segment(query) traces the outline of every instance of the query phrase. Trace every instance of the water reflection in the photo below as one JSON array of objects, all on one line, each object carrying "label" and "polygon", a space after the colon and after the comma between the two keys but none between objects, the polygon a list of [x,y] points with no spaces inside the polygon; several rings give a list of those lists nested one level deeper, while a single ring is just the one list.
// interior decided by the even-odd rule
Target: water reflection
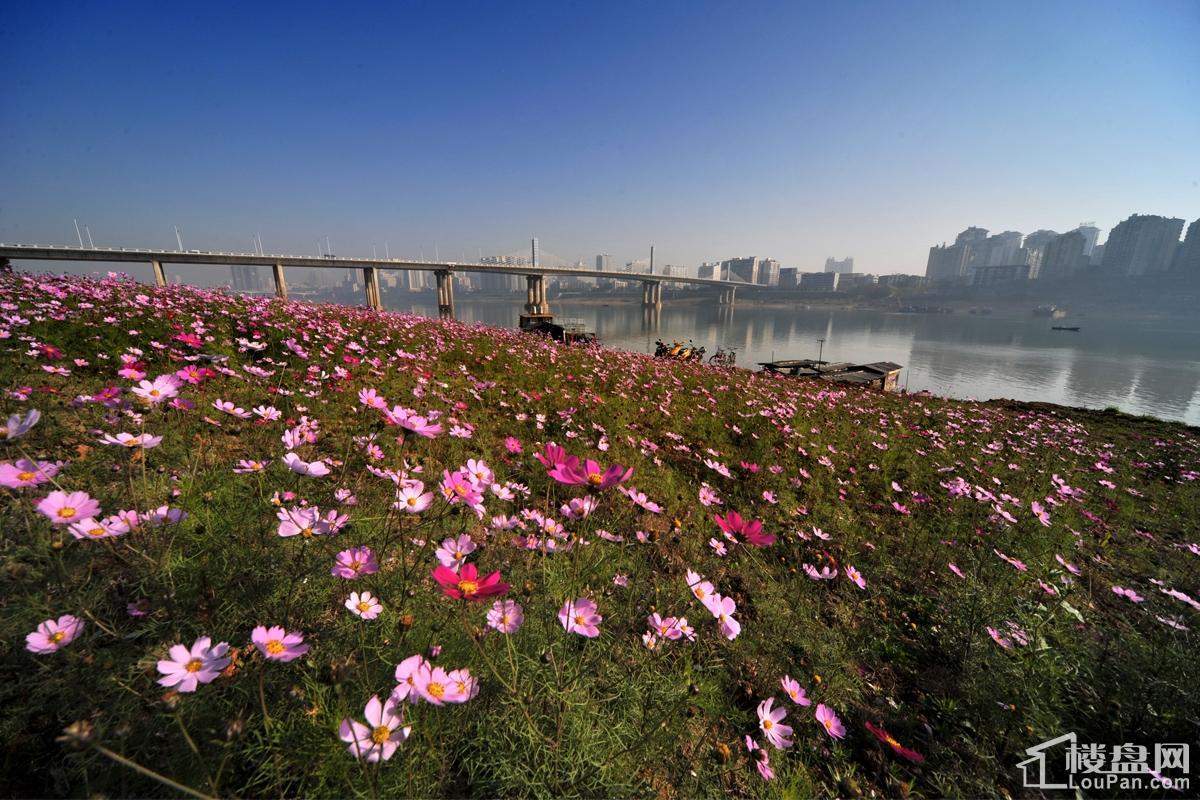
[{"label": "water reflection", "polygon": [[[690,339],[713,354],[718,347],[735,348],[739,365],[752,367],[771,358],[816,358],[821,337],[826,360],[864,362],[884,360],[905,364],[901,385],[956,397],[992,398],[1005,397],[1101,408],[1111,406],[1200,425],[1200,319],[1144,320],[1089,318],[1071,322],[1082,327],[1079,333],[1051,331],[1051,321],[1023,314],[945,315],[898,314],[872,311],[754,307],[668,301],[661,309],[645,308],[633,297],[604,304],[552,303],[556,315],[580,320],[608,346],[652,353],[656,339]],[[520,310],[520,299],[455,300],[459,320],[515,328]],[[415,313],[437,316],[431,297],[389,305]]]}]

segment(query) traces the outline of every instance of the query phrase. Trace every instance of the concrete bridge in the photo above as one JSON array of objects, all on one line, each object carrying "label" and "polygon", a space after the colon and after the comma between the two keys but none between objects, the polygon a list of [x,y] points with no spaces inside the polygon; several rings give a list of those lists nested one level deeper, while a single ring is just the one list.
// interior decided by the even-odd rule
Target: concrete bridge
[{"label": "concrete bridge", "polygon": [[321,268],[340,268],[361,269],[367,304],[374,309],[382,309],[378,270],[432,271],[436,278],[439,313],[444,316],[454,316],[453,274],[458,271],[525,275],[526,279],[525,315],[529,317],[545,317],[550,315],[545,279],[548,275],[641,282],[643,286],[643,306],[649,308],[662,307],[662,283],[708,286],[717,289],[718,304],[730,306],[734,305],[736,288],[747,284],[721,280],[533,265],[511,265],[392,259],[361,259],[284,255],[266,255],[190,250],[174,251],[147,249],[78,247],[0,244],[0,258],[13,261],[34,260],[118,262],[150,263],[157,285],[167,285],[164,264],[242,266],[264,266],[272,269],[276,296],[287,298],[286,269]]}]

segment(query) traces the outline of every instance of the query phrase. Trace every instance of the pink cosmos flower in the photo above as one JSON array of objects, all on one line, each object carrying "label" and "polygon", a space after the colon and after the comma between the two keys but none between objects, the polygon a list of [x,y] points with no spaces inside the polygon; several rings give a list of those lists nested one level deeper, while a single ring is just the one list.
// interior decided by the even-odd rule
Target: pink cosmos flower
[{"label": "pink cosmos flower", "polygon": [[30,652],[37,654],[47,654],[52,653],[66,646],[77,637],[84,627],[84,622],[75,616],[69,614],[60,616],[57,620],[47,619],[40,623],[35,630],[26,636],[26,649]]},{"label": "pink cosmos flower", "polygon": [[414,693],[417,672],[428,663],[419,653],[407,658],[398,665],[395,670],[395,678],[397,685],[393,690],[391,697],[398,700],[408,699],[415,703],[419,699],[419,695]]},{"label": "pink cosmos flower", "polygon": [[569,633],[575,633],[588,638],[594,638],[599,636],[599,625],[603,618],[598,612],[597,606],[592,600],[585,598],[579,598],[575,600],[568,600],[558,612],[558,617],[565,630]]},{"label": "pink cosmos flower", "polygon": [[523,623],[524,619],[522,607],[513,600],[497,600],[486,614],[487,623],[490,627],[502,633],[508,634],[515,633]]},{"label": "pink cosmos flower", "polygon": [[823,704],[818,704],[815,711],[815,718],[832,738],[839,739],[844,738],[846,732],[844,726],[838,717],[830,708]]},{"label": "pink cosmos flower", "polygon": [[547,472],[548,476],[565,485],[584,485],[595,491],[601,491],[628,480],[633,475],[633,469],[614,464],[605,469],[597,462],[589,459],[583,462],[557,464]]},{"label": "pink cosmos flower", "polygon": [[291,471],[301,475],[313,477],[322,477],[328,475],[330,471],[327,465],[321,460],[311,462],[307,462],[302,459],[294,452],[288,452],[283,458],[283,462]]},{"label": "pink cosmos flower", "polygon": [[365,575],[373,574],[379,571],[379,567],[372,549],[363,545],[338,552],[335,558],[335,565],[332,570],[332,576],[353,580]]},{"label": "pink cosmos flower", "polygon": [[181,381],[177,376],[168,374],[156,377],[153,381],[143,380],[135,387],[130,392],[146,403],[153,405],[166,401],[178,395]]},{"label": "pink cosmos flower", "polygon": [[801,706],[807,706],[811,705],[811,701],[806,695],[806,690],[799,685],[799,683],[786,674],[781,680],[781,685],[784,691],[795,704]]},{"label": "pink cosmos flower", "polygon": [[951,561],[948,565],[949,570],[957,576],[962,579],[966,579],[966,576],[958,566]]},{"label": "pink cosmos flower", "polygon": [[463,470],[476,485],[482,487],[486,487],[494,483],[495,477],[493,472],[482,459],[470,459]]},{"label": "pink cosmos flower", "polygon": [[342,720],[339,730],[339,739],[349,744],[348,751],[357,758],[373,763],[389,760],[394,754],[401,743],[411,735],[411,726],[405,726],[401,706],[394,698],[389,697],[386,702],[381,702],[375,694],[368,702],[364,710],[365,724],[348,718]]},{"label": "pink cosmos flower", "polygon": [[524,450],[520,441],[520,440],[512,436],[505,437],[504,444],[507,452],[514,455],[519,454]]},{"label": "pink cosmos flower", "polygon": [[850,580],[861,589],[866,589],[866,581],[858,570],[850,564],[845,569],[845,573],[848,579]]},{"label": "pink cosmos flower", "polygon": [[482,503],[482,495],[479,485],[475,483],[471,475],[461,470],[452,473],[444,469],[441,491],[444,498],[451,504],[464,503],[470,506],[474,506]]},{"label": "pink cosmos flower", "polygon": [[1135,603],[1140,603],[1144,601],[1144,597],[1140,595],[1134,590],[1114,585],[1112,587],[1112,591],[1119,596],[1124,597]]},{"label": "pink cosmos flower", "polygon": [[745,735],[745,742],[747,749],[755,760],[757,770],[762,778],[767,781],[773,780],[775,775],[770,765],[768,752],[762,748],[748,735]]},{"label": "pink cosmos flower", "polygon": [[814,580],[830,580],[837,576],[837,572],[828,566],[823,567],[819,572],[812,564],[804,563],[802,567],[807,576]]},{"label": "pink cosmos flower", "polygon": [[328,523],[321,518],[320,511],[318,507],[294,507],[289,509],[280,509],[277,513],[277,517],[280,521],[277,532],[280,537],[289,537],[298,535],[305,538],[331,533]]},{"label": "pink cosmos flower", "polygon": [[413,688],[421,699],[434,705],[442,705],[447,702],[454,703],[464,702],[468,699],[467,692],[462,690],[471,688],[454,678],[441,667],[435,667],[424,661],[417,669],[413,675]]},{"label": "pink cosmos flower", "polygon": [[736,604],[733,599],[719,594],[713,594],[705,605],[717,621],[720,632],[729,640],[735,639],[740,633],[741,628],[740,623],[733,616],[736,610]]},{"label": "pink cosmos flower", "polygon": [[359,402],[365,406],[379,410],[387,410],[387,403],[384,397],[379,394],[374,388],[364,388],[359,391],[358,396]]},{"label": "pink cosmos flower", "polygon": [[70,524],[68,529],[75,539],[99,539],[115,537],[129,533],[133,526],[128,521],[118,516],[112,516],[100,521],[91,517]]},{"label": "pink cosmos flower", "polygon": [[617,489],[632,501],[631,502],[649,512],[657,514],[662,513],[662,507],[656,503],[650,500],[646,494],[631,486],[627,490],[624,486]]},{"label": "pink cosmos flower", "polygon": [[689,569],[686,574],[686,579],[689,589],[693,595],[707,607],[708,601],[715,593],[713,584],[697,573]]},{"label": "pink cosmos flower", "polygon": [[772,708],[775,698],[771,697],[761,702],[757,709],[760,729],[762,730],[767,741],[778,749],[785,749],[791,746],[792,740],[788,738],[794,730],[780,721],[788,714],[784,708]]},{"label": "pink cosmos flower", "polygon": [[157,446],[162,440],[162,436],[154,436],[144,433],[135,435],[123,432],[113,436],[107,433],[102,437],[101,441],[106,444],[122,446],[132,449],[136,448],[149,449]]},{"label": "pink cosmos flower", "polygon": [[200,683],[207,684],[215,680],[231,661],[226,655],[229,649],[228,643],[222,642],[213,647],[209,636],[197,638],[190,650],[183,644],[173,645],[169,651],[170,659],[157,661],[157,671],[165,676],[157,681],[164,687],[174,687],[180,692],[194,692]]},{"label": "pink cosmos flower", "polygon": [[55,525],[64,525],[97,515],[101,509],[99,503],[84,492],[75,492],[53,491],[37,504],[37,510],[50,519],[51,523]]},{"label": "pink cosmos flower", "polygon": [[10,415],[6,421],[0,422],[0,435],[6,440],[13,440],[26,434],[40,420],[41,412],[37,409],[31,409],[23,416],[16,414]]},{"label": "pink cosmos flower", "polygon": [[268,461],[262,461],[242,459],[238,461],[238,466],[233,469],[234,474],[248,474],[261,472],[272,462]]},{"label": "pink cosmos flower", "polygon": [[468,556],[476,550],[476,546],[469,534],[462,534],[457,537],[449,537],[445,539],[435,553],[440,563],[451,570],[458,570],[464,565]]},{"label": "pink cosmos flower", "polygon": [[500,571],[495,571],[483,578],[479,578],[478,571],[474,564],[467,563],[457,572],[441,564],[433,570],[433,577],[441,586],[444,594],[452,598],[479,601],[489,596],[506,593],[510,588],[509,584],[500,581]]},{"label": "pink cosmos flower", "polygon": [[433,500],[433,493],[424,492],[424,482],[414,480],[405,483],[397,489],[397,499],[392,507],[410,513],[420,513],[429,507]]},{"label": "pink cosmos flower", "polygon": [[58,473],[61,467],[61,463],[42,461],[34,462],[26,458],[22,458],[13,463],[7,462],[0,463],[0,486],[12,489],[25,488],[47,482]]},{"label": "pink cosmos flower", "polygon": [[249,419],[252,415],[244,409],[236,406],[233,402],[220,400],[213,401],[213,407],[218,410],[236,417],[240,419]]},{"label": "pink cosmos flower", "polygon": [[352,592],[344,605],[354,614],[365,620],[372,620],[378,617],[383,609],[383,605],[369,592],[365,591],[361,593]]},{"label": "pink cosmos flower", "polygon": [[719,527],[724,533],[736,536],[740,536],[748,543],[758,547],[764,547],[769,546],[775,542],[776,538],[773,534],[762,534],[762,522],[757,520],[745,520],[735,511],[730,511],[724,517],[714,514],[714,519]]},{"label": "pink cosmos flower", "polygon": [[578,458],[567,453],[565,449],[553,443],[549,443],[544,446],[542,453],[537,453],[533,456],[549,470],[553,470],[562,466],[572,470],[578,463]]},{"label": "pink cosmos flower", "polygon": [[699,491],[699,502],[706,507],[714,505],[721,505],[722,501],[714,490],[706,484],[703,484]]},{"label": "pink cosmos flower", "polygon": [[297,632],[287,632],[283,627],[275,626],[268,628],[264,626],[258,626],[252,630],[252,642],[267,660],[289,662],[309,652],[310,646],[303,643],[303,635]]}]

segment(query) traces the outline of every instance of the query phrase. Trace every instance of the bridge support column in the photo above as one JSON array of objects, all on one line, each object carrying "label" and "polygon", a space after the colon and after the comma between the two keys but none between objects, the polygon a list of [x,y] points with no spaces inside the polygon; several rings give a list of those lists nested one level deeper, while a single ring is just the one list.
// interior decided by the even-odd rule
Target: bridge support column
[{"label": "bridge support column", "polygon": [[152,260],[151,264],[154,275],[156,286],[167,286],[167,281],[162,262],[158,260]]},{"label": "bridge support column", "polygon": [[661,307],[662,302],[661,295],[661,283],[658,281],[643,281],[643,306],[656,308]]},{"label": "bridge support column", "polygon": [[366,297],[368,306],[375,310],[382,310],[382,305],[381,296],[377,269],[373,267],[364,267],[362,270]]},{"label": "bridge support column", "polygon": [[735,287],[729,287],[721,290],[719,297],[719,304],[724,305],[733,306],[735,302]]},{"label": "bridge support column", "polygon": [[546,284],[544,275],[526,275],[527,285],[527,295],[525,307],[526,315],[549,315],[550,311],[546,293]]},{"label": "bridge support column", "polygon": [[284,266],[282,262],[276,262],[272,267],[276,297],[287,300],[287,288],[284,271]]},{"label": "bridge support column", "polygon": [[453,281],[453,273],[448,270],[436,270],[434,273],[436,278],[439,315],[444,318],[453,318],[454,314]]}]

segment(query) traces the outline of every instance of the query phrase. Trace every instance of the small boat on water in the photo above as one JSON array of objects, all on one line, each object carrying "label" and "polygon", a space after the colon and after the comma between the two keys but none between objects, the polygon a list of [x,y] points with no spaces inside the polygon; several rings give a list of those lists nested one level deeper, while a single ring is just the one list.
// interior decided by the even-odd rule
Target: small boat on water
[{"label": "small boat on water", "polygon": [[1052,326],[1051,330],[1058,331],[1065,331],[1076,332],[1080,331],[1080,327],[1076,326]]}]

